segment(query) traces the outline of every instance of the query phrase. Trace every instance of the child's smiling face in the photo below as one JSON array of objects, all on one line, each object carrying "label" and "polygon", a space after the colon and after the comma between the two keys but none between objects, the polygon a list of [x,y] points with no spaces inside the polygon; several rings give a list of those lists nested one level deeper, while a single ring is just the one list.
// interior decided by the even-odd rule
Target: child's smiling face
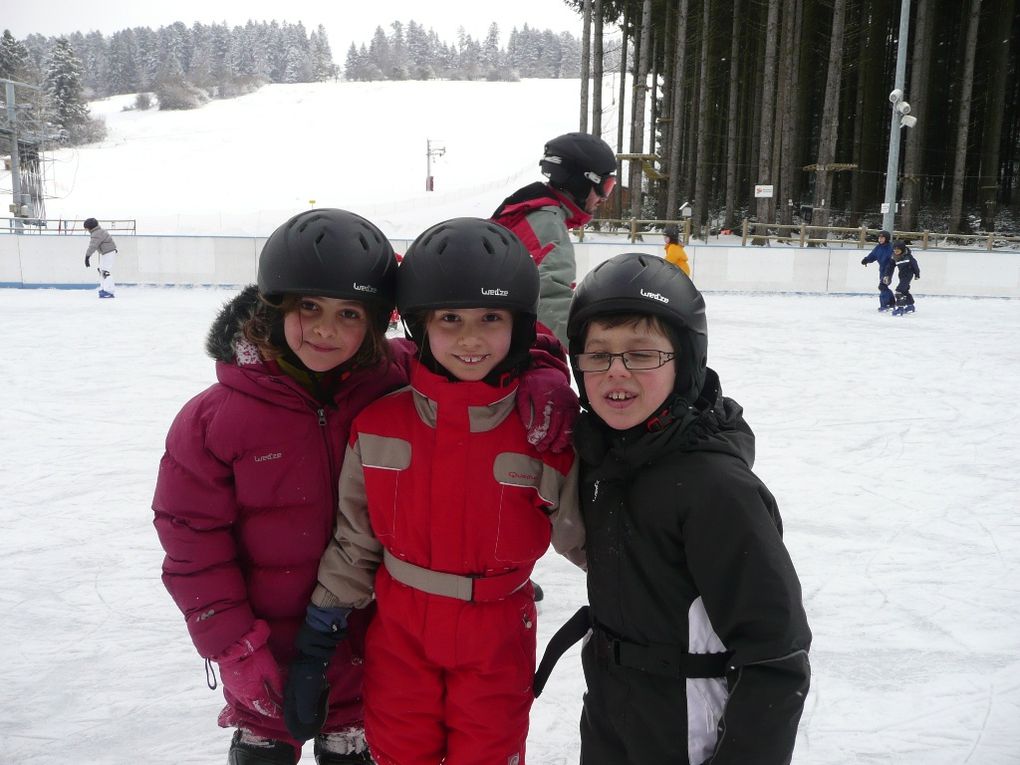
[{"label": "child's smiling face", "polygon": [[[657,368],[645,370],[627,370],[621,358],[616,357],[611,360],[610,368],[603,372],[584,372],[583,379],[586,395],[593,411],[611,427],[617,430],[625,430],[643,423],[657,411],[674,390],[677,361],[671,360]],[[672,353],[676,351],[669,339],[659,328],[650,322],[643,321],[610,327],[594,319],[587,329],[583,353],[623,353],[629,351],[654,350]]]},{"label": "child's smiling face", "polygon": [[359,350],[368,330],[368,313],[364,305],[358,302],[325,297],[304,296],[293,310],[284,316],[284,331],[287,344],[308,369],[318,373],[333,369],[353,357]]},{"label": "child's smiling face", "polygon": [[429,347],[435,360],[457,379],[464,381],[481,381],[508,355],[511,343],[513,324],[513,314],[510,310],[491,308],[434,309],[426,325]]}]

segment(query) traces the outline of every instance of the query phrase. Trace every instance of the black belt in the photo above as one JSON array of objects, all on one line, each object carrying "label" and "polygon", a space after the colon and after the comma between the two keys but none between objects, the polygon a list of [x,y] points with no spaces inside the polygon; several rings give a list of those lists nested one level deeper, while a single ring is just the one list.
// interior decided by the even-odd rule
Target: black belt
[{"label": "black belt", "polygon": [[592,623],[589,606],[583,606],[555,634],[549,642],[534,677],[533,687],[535,698],[540,695],[557,661],[572,646],[592,630],[596,656],[601,660],[608,661],[620,666],[668,678],[702,678],[725,677],[733,652],[698,654],[687,653],[680,646],[669,644],[644,645],[617,638],[600,625]]},{"label": "black belt", "polygon": [[725,677],[733,652],[707,653],[689,653],[679,646],[670,644],[645,645],[617,639],[596,623],[593,634],[596,656],[600,659],[607,660],[617,665],[659,676],[677,679],[686,678],[702,678]]}]

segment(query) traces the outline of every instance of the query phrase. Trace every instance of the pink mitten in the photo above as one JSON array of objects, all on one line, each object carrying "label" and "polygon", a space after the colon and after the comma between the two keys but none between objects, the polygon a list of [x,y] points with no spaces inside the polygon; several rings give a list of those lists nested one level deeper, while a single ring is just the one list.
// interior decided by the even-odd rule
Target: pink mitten
[{"label": "pink mitten", "polygon": [[265,717],[280,718],[282,711],[282,677],[279,667],[266,644],[269,634],[269,628],[265,621],[257,620],[251,630],[239,640],[213,659],[218,663],[222,681],[226,689],[237,701]]},{"label": "pink mitten", "polygon": [[522,375],[517,395],[517,410],[527,431],[527,440],[541,452],[549,450],[557,454],[570,446],[574,423],[579,413],[578,398],[561,371],[551,368],[530,369]]}]

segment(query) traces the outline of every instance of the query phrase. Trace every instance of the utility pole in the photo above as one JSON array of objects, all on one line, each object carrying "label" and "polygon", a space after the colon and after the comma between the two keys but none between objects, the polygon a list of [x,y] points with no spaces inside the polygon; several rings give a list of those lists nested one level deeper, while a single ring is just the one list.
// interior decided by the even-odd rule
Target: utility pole
[{"label": "utility pole", "polygon": [[22,197],[21,193],[20,162],[18,143],[17,117],[16,116],[14,82],[10,80],[4,80],[5,88],[6,106],[11,148],[12,200],[11,210],[15,231],[19,234],[23,232],[23,224],[21,218]]},{"label": "utility pole", "polygon": [[426,191],[434,191],[434,185],[431,167],[432,158],[444,155],[446,150],[444,146],[438,145],[433,145],[432,139],[427,139],[427,168]]},{"label": "utility pole", "polygon": [[[45,129],[40,120],[22,106],[23,114],[19,122],[16,88],[24,88],[35,91],[42,91],[39,87],[8,79],[0,79],[4,86],[5,110],[0,113],[0,135],[10,139],[10,168],[12,176],[12,203],[9,207],[15,233],[23,233],[26,219],[37,219],[43,216],[43,197],[41,185],[40,156],[39,148],[44,141],[55,138],[51,130]],[[22,154],[23,146],[26,153]]]},{"label": "utility pole", "polygon": [[901,127],[909,127],[916,123],[916,118],[909,116],[910,106],[903,98],[907,57],[907,48],[909,28],[910,0],[901,0],[901,7],[894,90],[890,93],[889,98],[892,105],[892,111],[885,193],[885,202],[883,206],[883,228],[892,234],[897,204],[896,199],[901,133]]}]

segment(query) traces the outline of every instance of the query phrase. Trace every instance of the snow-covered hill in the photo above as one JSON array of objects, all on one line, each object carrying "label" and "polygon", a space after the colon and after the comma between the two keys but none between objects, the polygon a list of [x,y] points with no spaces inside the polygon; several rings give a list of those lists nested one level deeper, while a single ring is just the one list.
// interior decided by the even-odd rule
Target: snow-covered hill
[{"label": "snow-covered hill", "polygon": [[[538,163],[545,140],[578,127],[579,79],[492,83],[439,81],[270,85],[241,98],[211,102],[196,111],[123,111],[134,103],[134,96],[119,96],[91,103],[92,114],[106,118],[108,137],[103,143],[49,153],[47,218],[136,218],[140,233],[267,234],[288,216],[310,206],[342,206],[370,217],[393,237],[414,236],[430,224],[456,215],[489,215],[501,199],[518,186],[540,178]],[[611,80],[607,80],[603,126],[615,136],[616,110]],[[431,162],[436,191],[425,192],[428,140],[446,149]]]}]

